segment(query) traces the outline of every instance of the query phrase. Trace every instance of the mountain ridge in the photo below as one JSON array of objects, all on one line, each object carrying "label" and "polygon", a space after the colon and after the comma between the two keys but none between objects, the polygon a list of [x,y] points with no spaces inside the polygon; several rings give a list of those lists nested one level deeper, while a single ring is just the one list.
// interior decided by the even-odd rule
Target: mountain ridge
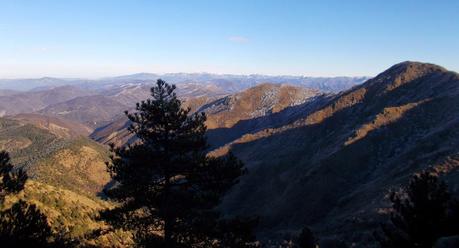
[{"label": "mountain ridge", "polygon": [[249,172],[223,202],[222,207],[227,214],[242,215],[261,214],[261,232],[280,235],[297,231],[304,225],[310,225],[324,237],[333,237],[351,242],[362,242],[366,239],[372,239],[371,228],[357,236],[351,232],[360,225],[376,228],[379,218],[378,209],[388,206],[384,199],[384,191],[405,181],[411,173],[427,167],[442,168],[443,161],[449,161],[449,171],[446,177],[455,177],[454,170],[459,165],[454,158],[458,156],[459,132],[459,76],[454,72],[450,72],[435,66],[411,62],[403,62],[362,84],[330,98],[325,105],[315,107],[304,117],[282,127],[264,130],[244,136],[219,152],[214,150],[214,155],[220,155],[230,150],[248,165]]}]

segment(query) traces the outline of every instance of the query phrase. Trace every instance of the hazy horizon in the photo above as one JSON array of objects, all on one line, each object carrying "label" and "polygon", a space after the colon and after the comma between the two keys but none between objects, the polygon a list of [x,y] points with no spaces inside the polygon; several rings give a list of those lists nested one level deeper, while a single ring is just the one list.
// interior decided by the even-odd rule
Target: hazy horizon
[{"label": "hazy horizon", "polygon": [[67,80],[76,80],[80,79],[85,80],[101,80],[105,79],[121,77],[132,76],[143,74],[148,74],[161,76],[165,75],[182,74],[205,74],[221,76],[256,76],[279,77],[299,77],[322,78],[338,78],[342,77],[357,78],[371,78],[377,75],[356,75],[358,76],[350,75],[341,75],[329,76],[325,75],[321,76],[300,75],[290,74],[265,74],[259,73],[243,74],[223,73],[205,72],[207,71],[199,72],[184,72],[180,71],[174,72],[152,72],[138,72],[126,74],[116,74],[104,76],[96,76],[98,77],[90,76],[68,77],[64,76],[44,75],[40,75],[25,77],[0,77],[0,80],[8,80],[31,79],[54,78],[58,79]]}]

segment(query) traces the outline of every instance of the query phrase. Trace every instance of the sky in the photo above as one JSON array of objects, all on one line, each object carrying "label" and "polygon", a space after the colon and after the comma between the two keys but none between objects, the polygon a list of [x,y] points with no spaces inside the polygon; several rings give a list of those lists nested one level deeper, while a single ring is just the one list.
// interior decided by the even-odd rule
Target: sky
[{"label": "sky", "polygon": [[273,1],[267,0],[213,1],[185,0],[181,1],[97,0],[42,1],[0,0],[0,78],[40,77],[44,76],[93,78],[144,72],[164,73],[169,72],[198,72],[247,74],[326,76],[373,76],[394,64],[408,60],[434,63],[459,72],[459,0],[433,0],[369,0],[301,1],[285,0]]}]

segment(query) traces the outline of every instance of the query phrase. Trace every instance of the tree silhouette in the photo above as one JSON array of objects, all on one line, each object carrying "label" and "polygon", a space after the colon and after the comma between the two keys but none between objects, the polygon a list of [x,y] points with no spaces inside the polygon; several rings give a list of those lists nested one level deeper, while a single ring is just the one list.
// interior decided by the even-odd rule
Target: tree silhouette
[{"label": "tree silhouette", "polygon": [[136,112],[126,114],[132,123],[128,130],[138,138],[138,142],[122,147],[116,148],[112,145],[111,163],[106,164],[116,185],[106,192],[109,197],[122,202],[122,206],[104,214],[113,224],[134,230],[134,234],[139,243],[145,246],[158,243],[165,247],[179,247],[196,245],[215,247],[216,242],[221,242],[219,232],[222,228],[219,219],[219,215],[215,208],[224,193],[235,184],[244,171],[242,162],[231,154],[221,158],[211,158],[206,155],[207,143],[205,135],[206,131],[205,121],[206,117],[204,113],[190,113],[190,109],[183,109],[175,93],[175,86],[168,84],[162,80],[158,80],[156,86],[151,88],[151,98],[136,104]]},{"label": "tree silhouette", "polygon": [[[47,222],[46,216],[41,213],[34,204],[29,204],[24,201],[20,200],[10,207],[0,213],[0,244],[4,247],[47,247],[52,245],[47,241],[51,234],[51,230]],[[23,190],[26,182],[28,178],[26,173],[21,169],[14,170],[13,166],[10,162],[9,154],[2,150],[0,153],[0,204],[4,209],[5,197],[10,194],[16,194]]]},{"label": "tree silhouette", "polygon": [[316,248],[317,242],[317,240],[313,233],[308,227],[304,227],[299,237],[298,238],[298,246],[301,248]]},{"label": "tree silhouette", "polygon": [[393,212],[391,213],[390,224],[382,226],[382,234],[377,234],[376,236],[382,247],[432,247],[435,241],[449,232],[448,227],[448,209],[450,197],[445,183],[439,180],[437,176],[429,172],[423,172],[412,177],[407,188],[396,192],[391,192],[390,197]]},{"label": "tree silhouette", "polygon": [[21,169],[14,171],[13,166],[10,162],[9,154],[5,151],[0,151],[0,175],[1,179],[0,184],[0,205],[3,205],[5,198],[8,194],[15,194],[23,190],[25,184],[28,178],[25,172]]},{"label": "tree silhouette", "polygon": [[46,247],[53,246],[48,241],[51,235],[51,230],[47,222],[46,216],[41,213],[34,204],[29,204],[24,201],[20,200],[10,208],[2,212],[2,218],[0,222],[1,237],[0,239],[1,243],[7,247]]},{"label": "tree silhouette", "polygon": [[454,198],[450,200],[447,220],[447,236],[455,235],[459,235],[459,199],[455,198]]},{"label": "tree silhouette", "polygon": [[256,239],[253,231],[258,223],[258,218],[233,218],[235,219],[223,220],[219,221],[217,228],[218,238],[220,241],[220,246],[223,247],[239,248],[260,247],[255,243],[250,242]]}]

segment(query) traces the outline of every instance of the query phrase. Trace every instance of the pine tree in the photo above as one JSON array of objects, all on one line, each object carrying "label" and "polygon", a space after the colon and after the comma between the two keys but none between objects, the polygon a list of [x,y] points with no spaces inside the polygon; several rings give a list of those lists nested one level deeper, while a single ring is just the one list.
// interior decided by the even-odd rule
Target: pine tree
[{"label": "pine tree", "polygon": [[10,162],[9,154],[5,151],[0,151],[0,175],[1,179],[0,184],[0,205],[3,205],[6,196],[10,194],[15,194],[23,190],[25,184],[28,178],[25,172],[21,169],[14,171],[13,166]]},{"label": "pine tree", "polygon": [[10,208],[2,212],[2,217],[0,223],[0,242],[6,246],[4,247],[51,247],[52,245],[49,239],[51,236],[51,230],[47,222],[46,216],[40,212],[34,204],[29,204],[24,201],[20,200]]},{"label": "pine tree", "polygon": [[438,238],[448,233],[447,227],[448,211],[450,196],[445,183],[439,180],[437,176],[429,172],[423,172],[413,176],[407,188],[395,192],[391,192],[390,197],[393,211],[391,215],[390,224],[382,226],[382,234],[376,235],[382,247],[411,247],[430,248]]},{"label": "pine tree", "polygon": [[[29,204],[24,201],[20,200],[9,208],[4,210],[0,214],[0,244],[4,247],[47,247],[52,245],[47,241],[51,235],[51,230],[47,222],[46,216],[41,213],[34,204]],[[0,153],[0,204],[2,209],[4,208],[5,196],[12,194],[16,194],[23,190],[26,182],[28,178],[26,173],[21,169],[15,170],[10,161],[9,153],[2,151]]]},{"label": "pine tree", "polygon": [[[106,164],[116,185],[106,192],[108,196],[122,202],[122,206],[104,215],[114,224],[133,229],[137,240],[147,246],[158,242],[164,247],[192,246],[199,243],[202,247],[215,245],[219,237],[219,214],[214,210],[224,193],[235,184],[244,171],[242,162],[231,154],[221,158],[211,158],[206,155],[208,146],[205,135],[206,131],[205,121],[206,117],[204,113],[190,113],[190,109],[183,109],[176,95],[174,85],[170,85],[162,80],[158,80],[156,86],[151,88],[151,98],[136,104],[136,113],[125,113],[131,122],[129,129],[139,140],[133,144],[117,148],[112,145],[111,163]],[[163,235],[152,235],[156,232]]]},{"label": "pine tree", "polygon": [[316,248],[317,244],[317,240],[313,233],[308,227],[304,227],[299,237],[298,238],[298,246],[301,248]]}]

